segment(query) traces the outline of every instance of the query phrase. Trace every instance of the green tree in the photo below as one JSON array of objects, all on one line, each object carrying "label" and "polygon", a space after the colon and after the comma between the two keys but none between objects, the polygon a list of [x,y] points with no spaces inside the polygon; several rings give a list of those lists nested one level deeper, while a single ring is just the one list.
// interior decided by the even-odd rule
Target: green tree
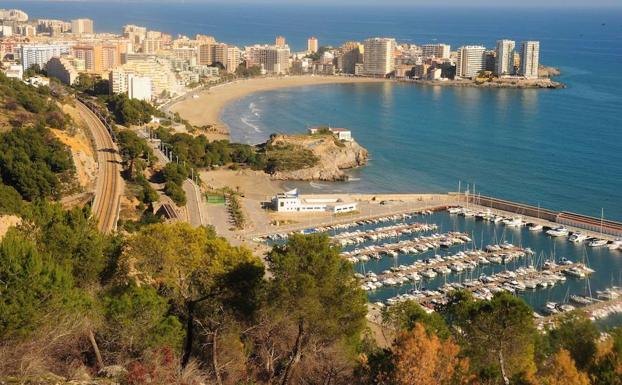
[{"label": "green tree", "polygon": [[261,269],[261,262],[247,249],[230,246],[224,239],[216,237],[213,230],[201,227],[195,229],[184,223],[171,225],[157,224],[145,227],[129,238],[122,261],[125,266],[135,272],[133,276],[144,282],[150,282],[170,298],[177,310],[186,319],[186,334],[182,361],[184,365],[188,362],[194,347],[195,335],[195,311],[204,301],[213,300],[225,295],[223,283],[232,272],[249,265]]},{"label": "green tree", "polygon": [[290,324],[295,325],[295,339],[290,342],[290,350],[283,365],[281,380],[282,385],[290,383],[293,371],[314,339],[319,345],[332,344],[339,342],[351,345],[357,343],[365,323],[366,307],[366,298],[353,275],[352,266],[340,256],[340,249],[331,243],[327,235],[306,235],[296,234],[288,239],[286,245],[274,247],[268,256],[270,270],[273,276],[269,297],[276,311],[286,318]]},{"label": "green tree", "polygon": [[2,184],[0,180],[0,215],[5,214],[18,214],[21,212],[23,205],[22,199],[20,195],[13,187]]},{"label": "green tree", "polygon": [[49,129],[39,125],[35,127],[14,128],[10,131],[0,134],[0,176],[3,183],[11,186],[21,194],[24,199],[29,200],[44,197],[59,197],[63,189],[62,179],[66,176],[70,176],[75,170],[71,155],[67,148],[52,135]]},{"label": "green tree", "polygon": [[187,202],[187,198],[185,192],[181,186],[174,182],[166,182],[164,190],[165,194],[171,198],[178,206],[184,206]]},{"label": "green tree", "polygon": [[597,344],[600,333],[595,324],[588,319],[583,313],[575,312],[565,314],[556,322],[555,326],[549,330],[549,335],[550,345],[554,351],[564,349],[568,351],[580,370],[585,370],[592,364],[596,357],[597,349]]},{"label": "green tree", "polygon": [[167,346],[179,351],[183,338],[183,326],[177,318],[169,313],[170,307],[168,300],[157,293],[156,289],[150,286],[137,286],[134,282],[124,287],[116,287],[110,290],[103,300],[104,321],[102,331],[104,347],[109,353],[119,356],[116,361],[126,358],[139,358],[146,350]]},{"label": "green tree", "polygon": [[507,293],[497,293],[490,301],[475,301],[469,292],[458,292],[450,296],[449,303],[443,312],[457,332],[458,339],[481,378],[489,378],[497,381],[502,380],[507,384],[511,378],[527,377],[535,372],[534,353],[535,336],[536,332],[531,308],[521,299]]},{"label": "green tree", "polygon": [[89,208],[74,208],[68,211],[64,210],[61,205],[44,200],[38,200],[29,206],[25,218],[35,226],[32,232],[27,226],[24,231],[28,234],[32,234],[39,250],[42,254],[47,255],[58,263],[69,268],[79,286],[85,287],[98,282],[101,274],[105,267],[107,258],[105,251],[109,240],[97,230],[95,222],[91,217]]},{"label": "green tree", "polygon": [[49,258],[39,253],[35,244],[24,237],[14,230],[10,230],[0,244],[0,341],[12,337],[24,337],[34,331],[43,322],[54,322],[63,308],[67,310],[76,303],[77,297],[73,290],[73,282],[70,272]]},{"label": "green tree", "polygon": [[139,137],[134,131],[128,130],[121,130],[117,136],[123,158],[123,159],[127,166],[127,170],[128,178],[132,180],[134,179],[135,162],[140,158],[147,158],[152,155],[152,150],[144,139]]},{"label": "green tree", "polygon": [[600,343],[599,350],[596,361],[590,369],[590,374],[594,385],[622,385],[622,327],[618,327],[608,331],[606,338]]},{"label": "green tree", "polygon": [[399,330],[403,330],[407,331],[412,330],[415,324],[422,324],[429,333],[433,333],[441,338],[446,339],[451,335],[450,331],[441,315],[436,312],[428,313],[415,301],[410,300],[402,302],[384,309],[382,313],[383,318],[383,322]]}]

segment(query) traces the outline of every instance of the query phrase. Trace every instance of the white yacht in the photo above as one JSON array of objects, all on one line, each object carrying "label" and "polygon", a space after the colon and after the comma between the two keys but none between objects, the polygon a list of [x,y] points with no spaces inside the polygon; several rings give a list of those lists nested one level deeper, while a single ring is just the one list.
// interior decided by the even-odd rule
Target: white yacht
[{"label": "white yacht", "polygon": [[580,243],[584,241],[588,238],[588,236],[580,232],[575,232],[569,237],[569,241],[576,243]]},{"label": "white yacht", "polygon": [[528,230],[531,231],[541,231],[543,228],[543,226],[539,224],[534,223],[529,226],[528,225]]},{"label": "white yacht", "polygon": [[605,239],[595,239],[590,242],[589,242],[588,246],[593,247],[601,247],[607,245],[608,241]]},{"label": "white yacht", "polygon": [[610,250],[622,250],[622,239],[617,239],[615,240],[607,246]]},{"label": "white yacht", "polygon": [[564,227],[556,227],[558,228],[554,228],[547,231],[546,234],[552,236],[552,237],[556,237],[567,236],[569,233],[568,229]]},{"label": "white yacht", "polygon": [[513,218],[508,218],[502,221],[503,224],[510,227],[519,227],[523,225],[524,223],[521,217],[511,217]]}]

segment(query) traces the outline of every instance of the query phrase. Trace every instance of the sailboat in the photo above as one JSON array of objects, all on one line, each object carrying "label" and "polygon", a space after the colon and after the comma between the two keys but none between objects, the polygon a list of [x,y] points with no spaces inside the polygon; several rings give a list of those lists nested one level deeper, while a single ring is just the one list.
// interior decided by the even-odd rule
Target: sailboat
[{"label": "sailboat", "polygon": [[[591,241],[588,245],[591,247],[600,247],[604,246],[609,242],[605,239],[600,238],[602,239],[595,239]],[[601,208],[601,220],[600,231],[602,237],[603,231],[604,213],[604,209]]]}]

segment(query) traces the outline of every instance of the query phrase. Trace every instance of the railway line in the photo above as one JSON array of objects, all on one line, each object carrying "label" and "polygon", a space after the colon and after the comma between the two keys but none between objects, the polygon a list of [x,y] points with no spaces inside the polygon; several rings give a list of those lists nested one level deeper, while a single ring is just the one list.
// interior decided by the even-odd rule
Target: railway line
[{"label": "railway line", "polygon": [[114,142],[111,135],[106,127],[102,122],[85,104],[80,101],[76,100],[76,104],[80,115],[87,125],[94,140],[97,154],[98,172],[98,176],[96,181],[95,194],[92,206],[92,212],[97,222],[97,226],[99,230],[105,233],[109,233],[116,229],[117,218],[120,202],[120,197],[122,190],[122,183],[120,173],[120,167],[121,161],[116,144]]}]

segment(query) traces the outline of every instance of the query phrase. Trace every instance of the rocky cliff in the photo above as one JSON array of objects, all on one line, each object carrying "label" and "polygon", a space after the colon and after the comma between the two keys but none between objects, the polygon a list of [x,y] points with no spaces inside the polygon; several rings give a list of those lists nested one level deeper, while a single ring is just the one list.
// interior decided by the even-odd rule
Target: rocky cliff
[{"label": "rocky cliff", "polygon": [[354,141],[350,142],[340,141],[330,134],[322,135],[274,135],[267,144],[269,148],[286,149],[290,152],[300,155],[306,153],[313,160],[306,162],[304,167],[291,169],[284,166],[271,173],[272,179],[283,180],[307,180],[340,181],[347,180],[348,176],[343,170],[366,165],[368,160],[368,151]]}]

